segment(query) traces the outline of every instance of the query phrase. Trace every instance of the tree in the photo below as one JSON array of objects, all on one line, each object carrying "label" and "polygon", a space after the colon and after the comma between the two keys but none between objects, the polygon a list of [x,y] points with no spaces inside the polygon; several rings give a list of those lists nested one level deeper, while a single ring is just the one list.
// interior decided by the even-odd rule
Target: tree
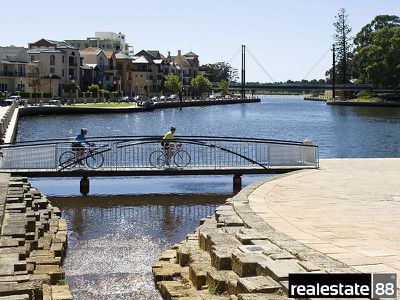
[{"label": "tree", "polygon": [[191,80],[190,85],[195,89],[193,90],[197,91],[200,96],[204,93],[207,92],[211,91],[212,87],[210,80],[202,75],[197,75],[196,77]]},{"label": "tree", "polygon": [[40,91],[42,86],[41,76],[38,68],[35,68],[33,73],[33,77],[30,82],[30,85],[33,87],[35,100],[35,105],[37,102],[37,91]]},{"label": "tree", "polygon": [[378,31],[386,27],[390,28],[400,26],[400,19],[398,16],[390,15],[378,15],[368,24],[364,26],[356,36],[354,40],[355,47],[354,51],[354,55],[352,72],[353,77],[357,79],[357,82],[362,83],[372,83],[372,77],[375,76],[371,73],[374,68],[371,69],[371,67],[367,69],[367,66],[372,64],[371,63],[374,56],[377,59],[382,59],[377,57],[377,49],[367,46],[375,45],[374,38]]},{"label": "tree", "polygon": [[224,96],[228,93],[229,87],[228,82],[225,80],[221,80],[221,83],[220,81],[219,86],[221,90],[222,96]]},{"label": "tree", "polygon": [[232,68],[228,63],[224,62],[218,62],[216,63],[203,65],[199,67],[199,70],[205,72],[204,76],[208,78],[211,82],[220,82],[221,80],[225,80],[228,82],[237,80],[238,76],[238,73],[237,69]]},{"label": "tree", "polygon": [[345,9],[341,8],[338,13],[333,24],[335,28],[334,41],[336,48],[337,74],[337,83],[348,83],[350,80],[349,76],[350,70],[350,66],[349,62],[351,57],[352,50],[352,46],[350,34],[352,30],[348,23],[348,15]]},{"label": "tree", "polygon": [[92,93],[92,96],[97,97],[99,93],[100,87],[99,89],[99,85],[95,84],[93,84],[89,86],[88,91]]},{"label": "tree", "polygon": [[164,86],[173,93],[176,94],[180,93],[182,89],[182,83],[180,79],[177,75],[173,74],[169,74],[166,78]]},{"label": "tree", "polygon": [[400,26],[390,27],[391,26],[386,26],[374,33],[372,41],[369,45],[359,48],[354,58],[358,73],[358,82],[363,83],[371,83],[380,88],[389,88],[398,89],[400,86]]},{"label": "tree", "polygon": [[363,27],[354,39],[355,51],[361,48],[373,43],[373,38],[375,33],[384,27],[391,27],[400,26],[400,17],[393,15],[378,15],[368,24]]}]

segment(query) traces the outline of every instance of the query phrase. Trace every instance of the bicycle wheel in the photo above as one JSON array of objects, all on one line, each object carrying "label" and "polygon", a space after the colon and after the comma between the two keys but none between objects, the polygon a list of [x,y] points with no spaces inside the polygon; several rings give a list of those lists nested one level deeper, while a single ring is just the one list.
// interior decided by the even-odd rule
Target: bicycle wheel
[{"label": "bicycle wheel", "polygon": [[77,163],[76,157],[74,152],[72,151],[67,151],[63,153],[62,153],[59,158],[59,165],[60,167],[70,169],[75,167]]},{"label": "bicycle wheel", "polygon": [[86,163],[90,168],[95,169],[96,169],[102,166],[104,162],[104,156],[100,153],[96,153],[92,154],[88,154],[90,155],[86,157]]},{"label": "bicycle wheel", "polygon": [[165,163],[165,154],[164,152],[160,150],[155,150],[157,151],[154,151],[150,154],[149,159],[150,165],[153,167],[162,167]]},{"label": "bicycle wheel", "polygon": [[185,167],[189,164],[191,160],[191,156],[190,155],[187,151],[183,150],[179,150],[174,156],[174,163],[179,167]]}]

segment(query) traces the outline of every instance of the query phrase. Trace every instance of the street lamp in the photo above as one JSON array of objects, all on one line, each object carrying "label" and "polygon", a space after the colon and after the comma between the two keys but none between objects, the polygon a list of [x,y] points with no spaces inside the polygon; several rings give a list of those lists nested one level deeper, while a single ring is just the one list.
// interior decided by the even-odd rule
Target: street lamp
[{"label": "street lamp", "polygon": [[52,84],[52,75],[53,77],[52,73],[49,74],[50,82],[50,93],[51,99],[53,97]]}]

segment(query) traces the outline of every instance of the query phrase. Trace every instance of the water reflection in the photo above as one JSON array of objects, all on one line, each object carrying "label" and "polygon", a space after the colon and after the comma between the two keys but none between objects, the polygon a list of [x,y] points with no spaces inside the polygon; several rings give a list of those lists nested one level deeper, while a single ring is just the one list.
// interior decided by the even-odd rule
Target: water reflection
[{"label": "water reflection", "polygon": [[224,202],[230,195],[149,195],[66,197],[50,198],[52,204],[59,207],[68,225],[68,251],[63,264],[75,299],[162,299],[154,288],[151,271],[151,263],[157,259],[163,251],[184,239],[187,233],[194,231],[200,219],[214,213],[216,206]]}]

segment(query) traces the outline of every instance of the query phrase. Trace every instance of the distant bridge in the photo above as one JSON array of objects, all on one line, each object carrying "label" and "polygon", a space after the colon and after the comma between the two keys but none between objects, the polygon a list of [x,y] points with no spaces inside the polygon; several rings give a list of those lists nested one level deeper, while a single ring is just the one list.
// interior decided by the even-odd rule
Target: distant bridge
[{"label": "distant bridge", "polygon": [[[265,84],[251,83],[247,83],[244,87],[245,90],[268,90],[291,91],[319,91],[332,90],[332,84],[328,84],[324,83],[323,84],[315,83],[281,83]],[[355,91],[370,90],[374,89],[374,86],[370,84],[335,84],[336,90],[347,91]],[[233,90],[241,90],[242,86],[239,84],[230,84],[229,88]],[[219,88],[216,84],[214,88]]]}]

